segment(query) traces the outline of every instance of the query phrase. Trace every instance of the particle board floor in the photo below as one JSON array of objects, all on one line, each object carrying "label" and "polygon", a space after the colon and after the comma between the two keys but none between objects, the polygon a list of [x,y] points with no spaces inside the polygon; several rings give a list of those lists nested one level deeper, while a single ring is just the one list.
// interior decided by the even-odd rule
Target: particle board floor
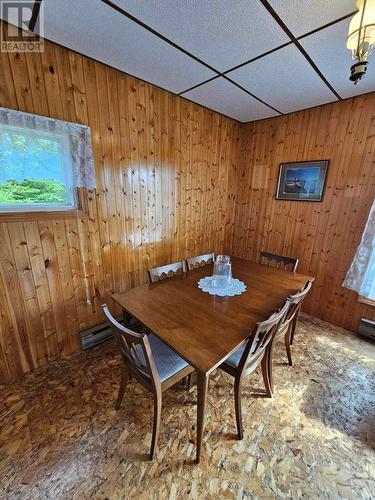
[{"label": "particle board floor", "polygon": [[118,385],[119,359],[112,341],[86,353],[52,363],[45,369],[28,374],[21,382],[0,387],[0,498],[22,499],[57,498],[142,499],[205,498],[375,498],[375,345],[329,324],[303,315],[300,322],[293,349],[295,367],[282,365],[285,358],[281,344],[276,351],[278,364],[275,369],[275,396],[271,399],[262,397],[261,377],[257,374],[247,379],[244,388],[243,407],[245,435],[243,442],[236,440],[232,385],[229,376],[218,371],[212,377],[209,390],[207,424],[202,461],[199,466],[193,463],[195,448],[196,388],[186,391],[182,386],[168,391],[164,398],[159,453],[153,463],[145,459],[151,437],[151,397],[134,381],[130,384],[122,409],[116,413],[114,406]]}]

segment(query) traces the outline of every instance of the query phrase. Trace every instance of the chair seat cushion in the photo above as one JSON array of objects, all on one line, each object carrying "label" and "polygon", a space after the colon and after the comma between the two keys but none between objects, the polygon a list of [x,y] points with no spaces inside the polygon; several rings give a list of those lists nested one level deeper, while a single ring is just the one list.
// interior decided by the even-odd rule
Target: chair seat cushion
[{"label": "chair seat cushion", "polygon": [[241,346],[238,349],[232,353],[230,357],[225,360],[225,364],[226,363],[234,368],[237,368],[239,364],[244,351],[246,346],[246,344]]},{"label": "chair seat cushion", "polygon": [[[160,381],[163,382],[188,366],[188,363],[154,335],[152,334],[147,336],[151,349],[155,365],[159,375]],[[136,348],[140,356],[142,364],[147,367],[146,361],[142,347],[138,344]]]}]

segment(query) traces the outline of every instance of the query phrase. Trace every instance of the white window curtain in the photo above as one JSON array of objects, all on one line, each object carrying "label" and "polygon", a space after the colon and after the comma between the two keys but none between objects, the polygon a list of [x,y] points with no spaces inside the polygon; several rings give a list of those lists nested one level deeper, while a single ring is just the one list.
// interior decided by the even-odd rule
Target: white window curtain
[{"label": "white window curtain", "polygon": [[357,250],[353,261],[344,281],[343,286],[357,292],[364,297],[375,300],[375,200],[374,200],[362,238],[361,242]]},{"label": "white window curtain", "polygon": [[0,108],[0,124],[8,125],[18,127],[44,132],[57,133],[68,133],[70,138],[70,149],[73,173],[73,181],[74,187],[92,189],[96,187],[91,137],[91,131],[89,127],[69,122],[58,120],[5,108]]}]

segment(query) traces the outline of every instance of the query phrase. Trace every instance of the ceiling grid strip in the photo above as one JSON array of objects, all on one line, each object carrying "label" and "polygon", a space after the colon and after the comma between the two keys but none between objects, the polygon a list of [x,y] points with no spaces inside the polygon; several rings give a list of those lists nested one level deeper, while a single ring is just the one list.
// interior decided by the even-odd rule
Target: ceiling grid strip
[{"label": "ceiling grid strip", "polygon": [[[204,61],[199,58],[195,56],[185,49],[166,37],[138,19],[114,3],[110,0],[100,0],[105,4],[115,10],[151,33],[156,36],[160,38],[165,42],[169,44],[186,55],[192,58],[206,67],[217,74],[217,77],[221,76],[231,83],[236,86],[255,99],[259,102],[271,109],[281,114],[283,114],[274,108],[274,107],[242,87],[227,77],[221,72]],[[178,94],[179,96],[188,91],[186,90]],[[207,81],[214,80],[216,78],[212,78]],[[198,84],[197,87],[201,86],[203,84]],[[203,83],[208,83],[206,81]]]},{"label": "ceiling grid strip", "polygon": [[[267,0],[260,0],[263,6],[269,13],[290,39],[290,41],[283,44],[240,64],[221,72],[163,35],[137,18],[109,0],[100,0],[100,1],[159,38],[192,59],[214,72],[216,76],[212,77],[185,90],[174,95],[184,97],[184,94],[216,79],[221,77],[240,89],[264,105],[281,115],[285,114],[252,93],[228,77],[227,74],[237,69],[256,61],[289,45],[294,44],[322,80],[339,101],[343,99],[326,78],[299,41],[328,27],[352,17],[358,11],[354,11],[298,37],[295,37],[276,12],[272,7]],[[42,0],[35,0],[32,18],[30,22],[30,29],[33,30],[39,13]],[[164,89],[173,94],[174,92]]]},{"label": "ceiling grid strip", "polygon": [[342,100],[342,98],[325,77],[314,62],[307,52],[302,46],[297,39],[281,19],[276,12],[268,2],[267,0],[259,0],[279,25],[289,37],[297,48],[299,50],[319,76],[337,98],[338,100]]}]

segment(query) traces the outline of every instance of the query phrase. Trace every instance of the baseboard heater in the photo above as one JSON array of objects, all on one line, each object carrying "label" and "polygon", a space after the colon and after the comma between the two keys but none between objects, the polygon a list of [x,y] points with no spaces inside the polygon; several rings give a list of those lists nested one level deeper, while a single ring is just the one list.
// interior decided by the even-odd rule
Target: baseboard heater
[{"label": "baseboard heater", "polygon": [[[92,348],[114,337],[108,322],[107,322],[91,328],[84,331],[80,332],[80,340],[81,350],[87,350]],[[130,318],[130,328],[136,331],[139,327],[141,323],[134,318]],[[121,324],[123,324],[123,320],[122,317],[117,317],[116,320]]]},{"label": "baseboard heater", "polygon": [[363,317],[360,321],[359,330],[359,334],[364,337],[368,339],[375,340],[375,321],[370,320]]},{"label": "baseboard heater", "polygon": [[[113,338],[113,333],[110,327],[108,322],[107,322],[81,332],[80,333],[80,340],[81,350],[87,350],[92,348],[112,338]],[[122,317],[117,317],[116,319],[119,323],[123,323]]]},{"label": "baseboard heater", "polygon": [[107,323],[102,324],[84,331],[80,332],[80,340],[81,350],[87,350],[92,348],[112,338],[113,334],[111,329]]}]

